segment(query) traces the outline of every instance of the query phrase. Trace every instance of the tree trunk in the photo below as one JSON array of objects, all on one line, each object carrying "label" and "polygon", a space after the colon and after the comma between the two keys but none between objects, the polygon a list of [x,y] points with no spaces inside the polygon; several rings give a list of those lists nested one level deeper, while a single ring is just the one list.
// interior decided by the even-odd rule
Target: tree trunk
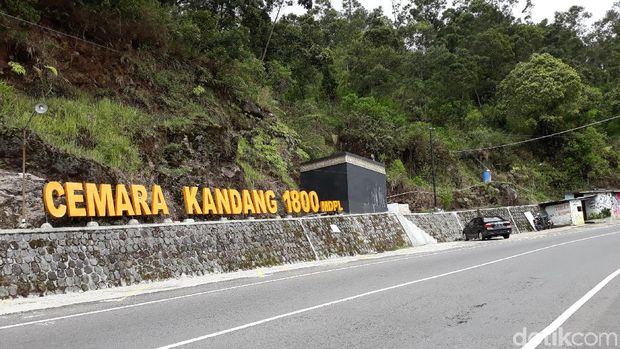
[{"label": "tree trunk", "polygon": [[268,39],[265,45],[263,52],[261,56],[261,61],[264,62],[266,55],[274,29],[283,5],[285,1],[281,1],[278,8],[275,19],[274,20],[269,34]]}]

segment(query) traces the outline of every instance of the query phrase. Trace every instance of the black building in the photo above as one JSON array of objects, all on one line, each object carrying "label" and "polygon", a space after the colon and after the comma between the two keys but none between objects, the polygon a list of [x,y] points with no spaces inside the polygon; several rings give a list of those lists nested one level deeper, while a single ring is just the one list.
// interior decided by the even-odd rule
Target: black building
[{"label": "black building", "polygon": [[328,157],[308,162],[301,165],[301,190],[316,191],[321,201],[332,200],[339,200],[345,212],[350,213],[370,213],[387,211],[387,194],[385,164],[346,152],[334,154]]}]

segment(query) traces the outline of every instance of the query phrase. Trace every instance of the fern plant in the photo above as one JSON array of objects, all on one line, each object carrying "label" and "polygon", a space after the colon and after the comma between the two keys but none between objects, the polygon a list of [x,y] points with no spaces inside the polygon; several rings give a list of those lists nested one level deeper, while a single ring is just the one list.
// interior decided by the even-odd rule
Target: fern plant
[{"label": "fern plant", "polygon": [[26,69],[19,63],[12,61],[8,62],[8,64],[11,68],[11,71],[18,75],[26,76]]}]

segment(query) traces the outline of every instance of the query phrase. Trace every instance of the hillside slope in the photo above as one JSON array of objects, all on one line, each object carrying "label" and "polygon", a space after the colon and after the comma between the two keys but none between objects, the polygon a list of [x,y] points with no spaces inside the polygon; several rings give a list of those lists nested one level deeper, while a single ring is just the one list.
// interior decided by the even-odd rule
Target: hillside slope
[{"label": "hillside slope", "polygon": [[[522,203],[540,200],[572,190],[595,187],[620,186],[618,120],[524,146],[489,150],[458,152],[548,134],[606,118],[620,112],[614,51],[620,52],[617,35],[620,21],[617,8],[585,35],[579,7],[558,15],[554,23],[527,23],[513,18],[508,1],[465,1],[456,8],[446,10],[442,1],[414,2],[399,10],[397,21],[391,21],[379,11],[369,11],[355,5],[339,13],[325,1],[319,1],[302,16],[288,15],[273,22],[271,17],[284,2],[254,2],[121,0],[109,2],[36,1],[4,2],[0,9],[0,169],[20,172],[20,129],[26,124],[34,104],[45,100],[51,112],[34,118],[29,126],[28,171],[45,179],[160,184],[179,202],[181,185],[195,185],[280,189],[295,186],[299,162],[341,150],[376,157],[388,165],[390,194],[412,192],[393,199],[410,203],[414,209],[424,210],[432,207],[429,127],[433,127],[440,203],[445,209]],[[484,168],[491,168],[497,185],[481,186],[479,176]],[[176,204],[173,216],[181,216]]]}]

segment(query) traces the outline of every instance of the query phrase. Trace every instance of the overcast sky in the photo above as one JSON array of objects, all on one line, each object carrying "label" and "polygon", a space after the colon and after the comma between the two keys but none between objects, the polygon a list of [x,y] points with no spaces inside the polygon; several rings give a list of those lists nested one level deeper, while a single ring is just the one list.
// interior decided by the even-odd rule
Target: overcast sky
[{"label": "overcast sky", "polygon": [[[534,8],[532,12],[532,18],[534,22],[538,22],[545,18],[553,19],[555,11],[565,11],[574,5],[584,6],[587,11],[592,13],[593,16],[591,20],[592,23],[604,16],[606,11],[610,9],[616,0],[533,0]],[[391,17],[391,0],[358,0],[365,8],[372,9],[381,6],[385,14]],[[342,9],[342,0],[332,0],[331,3],[337,9]],[[298,7],[290,8],[288,12],[302,13],[305,11]],[[517,6],[519,13],[524,6]],[[405,3],[407,0],[400,0],[401,3]]]}]

